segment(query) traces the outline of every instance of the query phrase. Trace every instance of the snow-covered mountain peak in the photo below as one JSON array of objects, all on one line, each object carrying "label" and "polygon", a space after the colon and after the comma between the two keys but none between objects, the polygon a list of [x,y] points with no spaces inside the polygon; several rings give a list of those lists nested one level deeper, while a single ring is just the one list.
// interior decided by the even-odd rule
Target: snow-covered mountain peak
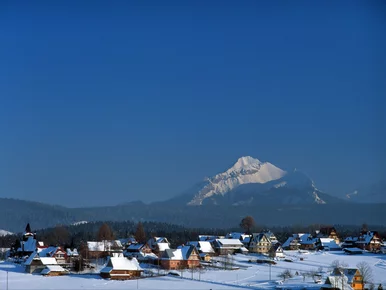
[{"label": "snow-covered mountain peak", "polygon": [[233,189],[243,184],[252,183],[264,183],[281,178],[287,173],[284,171],[270,163],[266,162],[262,162],[249,156],[239,158],[235,164],[232,167],[225,171],[205,180],[206,184],[201,189],[188,204],[191,205],[201,205],[204,199],[208,198],[214,195],[223,195]]},{"label": "snow-covered mountain peak", "polygon": [[227,170],[227,172],[234,171],[246,170],[255,168],[259,168],[262,163],[260,160],[253,158],[249,156],[244,156],[246,157],[240,157],[237,161],[231,168]]}]

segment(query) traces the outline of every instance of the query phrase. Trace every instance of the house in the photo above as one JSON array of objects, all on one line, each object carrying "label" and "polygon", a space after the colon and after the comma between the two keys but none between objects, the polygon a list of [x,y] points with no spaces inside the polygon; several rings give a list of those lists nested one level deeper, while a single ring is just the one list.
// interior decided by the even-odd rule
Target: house
[{"label": "house", "polygon": [[124,256],[129,257],[133,257],[140,261],[151,260],[149,259],[153,260],[159,258],[152,251],[148,244],[139,243],[135,243],[128,246],[124,252]]},{"label": "house", "polygon": [[300,245],[298,237],[294,234],[294,235],[290,237],[283,243],[282,248],[286,250],[299,250]]},{"label": "house", "polygon": [[356,244],[355,244],[358,239],[358,237],[354,237],[348,236],[350,237],[347,237],[341,245],[341,246],[343,249],[348,248],[355,248],[356,246]]},{"label": "house", "polygon": [[250,242],[252,235],[248,234],[241,233],[237,232],[231,232],[226,235],[225,238],[230,239],[239,239],[244,245],[247,248]]},{"label": "house", "polygon": [[321,290],[353,290],[353,288],[349,285],[347,277],[343,276],[328,276],[325,281],[324,285],[322,285]]},{"label": "house", "polygon": [[[330,276],[326,279],[325,285],[330,285],[325,288],[341,289],[345,289],[362,290],[364,289],[363,278],[361,274],[357,268],[335,268],[332,272]],[[344,287],[346,285],[349,287]],[[343,288],[342,286],[343,283]],[[322,289],[324,288],[323,286]]]},{"label": "house", "polygon": [[[258,253],[262,254],[263,253],[268,253],[272,246],[274,244],[278,242],[275,236],[270,232],[263,232],[261,233],[253,233],[251,238],[250,243],[248,248],[249,252]],[[271,242],[271,238],[272,236],[272,240]]]},{"label": "house", "polygon": [[227,239],[223,238],[225,239],[215,239],[212,244],[215,250],[216,254],[220,255],[224,255],[236,253],[236,252],[247,253],[248,251],[240,240],[236,239]]},{"label": "house", "polygon": [[105,267],[101,269],[100,274],[101,278],[116,280],[125,280],[132,279],[140,277],[143,271],[138,262],[136,258],[127,258],[122,255],[118,253],[114,253],[112,257],[109,256]]},{"label": "house", "polygon": [[344,248],[343,251],[347,254],[352,255],[363,254],[363,250],[358,248]]},{"label": "house", "polygon": [[191,241],[186,244],[195,246],[199,253],[202,258],[205,258],[205,260],[210,260],[210,257],[216,254],[215,250],[213,249],[212,244],[208,241]]},{"label": "house", "polygon": [[318,247],[323,250],[328,251],[337,251],[341,250],[340,246],[336,244],[336,243],[335,239],[329,238],[319,238]]},{"label": "house", "polygon": [[166,249],[162,254],[160,260],[160,264],[163,269],[168,269],[173,270],[191,268],[195,268],[200,266],[200,259],[199,254],[197,250],[192,244],[188,246],[181,246],[176,249]]},{"label": "house", "polygon": [[299,245],[300,243],[299,249],[304,250],[314,250],[318,247],[317,246],[319,239],[317,238],[313,238],[311,234],[298,234],[299,240]]},{"label": "house", "polygon": [[365,232],[362,232],[361,234],[356,241],[355,244],[358,248],[373,252],[377,252],[381,251],[382,241],[381,237],[377,231],[369,231]]},{"label": "house", "polygon": [[159,255],[167,249],[170,249],[170,244],[166,237],[153,237],[148,240],[147,244],[154,253]]},{"label": "house", "polygon": [[56,247],[50,246],[52,247],[38,248],[37,251],[39,257],[50,257],[55,258],[57,262],[59,265],[63,265],[67,263],[67,257],[68,259],[67,252],[65,251],[60,247]]},{"label": "house", "polygon": [[87,245],[86,258],[91,259],[97,259],[99,258],[106,257],[113,254],[114,253],[119,253],[123,251],[123,247],[120,241],[118,240],[105,240],[103,241],[87,241]]},{"label": "house", "polygon": [[217,239],[224,238],[226,237],[222,236],[208,235],[207,235],[199,235],[198,237],[200,242],[201,241],[207,241],[212,242]]},{"label": "house", "polygon": [[337,245],[340,243],[340,240],[338,236],[337,231],[335,228],[336,227],[328,226],[324,226],[326,227],[321,227],[320,230],[316,231],[316,233],[315,237],[318,238],[326,238],[333,239]]},{"label": "house", "polygon": [[276,243],[272,245],[268,253],[270,257],[283,258],[285,257],[283,249],[280,243]]},{"label": "house", "polygon": [[55,258],[51,257],[40,257],[38,253],[35,250],[35,252],[31,254],[24,264],[26,273],[39,273],[44,275],[53,276],[63,275],[68,274],[68,271],[63,268],[59,265],[58,264]]}]

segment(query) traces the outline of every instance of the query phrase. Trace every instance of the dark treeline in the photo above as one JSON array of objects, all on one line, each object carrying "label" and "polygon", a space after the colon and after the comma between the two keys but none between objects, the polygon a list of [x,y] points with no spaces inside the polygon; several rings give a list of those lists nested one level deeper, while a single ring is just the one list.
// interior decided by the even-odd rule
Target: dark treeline
[{"label": "dark treeline", "polygon": [[[100,222],[91,222],[82,224],[67,226],[59,225],[55,227],[38,230],[36,232],[38,241],[43,241],[46,245],[70,247],[78,247],[87,241],[93,241],[100,240],[98,234],[103,224],[107,224],[111,229],[113,238],[120,239],[135,236],[138,223],[130,221],[120,222]],[[163,236],[167,237],[173,248],[190,241],[198,240],[198,235],[225,235],[226,233],[235,231],[239,232],[243,230],[238,226],[226,229],[212,228],[192,228],[168,223],[150,222],[143,222],[143,228],[147,239],[153,236]],[[300,225],[267,227],[260,225],[254,226],[250,232],[259,232],[263,230],[271,230],[282,244],[288,237],[294,233],[309,233],[313,234],[317,230],[326,225],[320,224],[313,224],[308,226]],[[341,239],[350,236],[357,236],[365,226],[368,230],[378,231],[382,238],[386,238],[386,226],[380,226],[364,225],[360,226],[354,225],[334,225]],[[15,244],[15,241],[21,238],[21,234],[16,235],[11,235],[0,237],[0,247],[4,248],[8,248]]]}]

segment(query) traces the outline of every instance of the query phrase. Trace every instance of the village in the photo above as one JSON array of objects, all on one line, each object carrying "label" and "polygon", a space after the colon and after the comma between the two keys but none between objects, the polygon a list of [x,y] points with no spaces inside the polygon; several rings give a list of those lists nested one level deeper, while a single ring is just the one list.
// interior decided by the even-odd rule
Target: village
[{"label": "village", "polygon": [[[119,280],[151,279],[153,277],[167,276],[180,279],[188,278],[200,280],[205,277],[205,271],[230,272],[240,271],[256,266],[269,267],[269,281],[271,281],[271,268],[284,263],[290,265],[296,262],[306,264],[307,254],[337,253],[337,259],[331,261],[330,265],[309,270],[282,268],[282,271],[275,270],[272,276],[279,286],[301,276],[311,279],[313,284],[311,288],[324,289],[348,289],[361,290],[382,287],[383,280],[379,280],[377,275],[374,280],[366,276],[368,268],[365,264],[353,266],[338,260],[345,256],[359,256],[364,257],[369,255],[380,256],[386,254],[386,247],[377,231],[362,231],[356,236],[342,238],[333,226],[323,227],[313,233],[295,233],[288,237],[283,243],[279,242],[274,233],[268,230],[257,233],[230,232],[224,236],[198,235],[196,240],[189,241],[172,249],[167,237],[152,237],[145,242],[138,242],[134,236],[120,239],[95,241],[87,241],[86,247],[78,248],[66,248],[60,245],[44,245],[28,223],[25,229],[22,239],[17,248],[9,249],[6,256],[6,261],[18,266],[25,275],[31,274],[41,276],[66,276],[70,277],[86,275],[98,275],[100,279]],[[383,272],[386,278],[386,261]]]}]

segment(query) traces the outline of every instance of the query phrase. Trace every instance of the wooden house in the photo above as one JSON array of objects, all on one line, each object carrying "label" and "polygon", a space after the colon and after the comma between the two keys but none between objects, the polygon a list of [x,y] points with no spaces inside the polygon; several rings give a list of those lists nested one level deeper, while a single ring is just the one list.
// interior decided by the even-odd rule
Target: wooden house
[{"label": "wooden house", "polygon": [[137,244],[132,244],[128,246],[124,252],[124,256],[129,257],[133,257],[140,261],[146,261],[158,259],[158,256],[152,252],[151,248],[149,247],[147,243],[143,244],[144,243],[135,243]]},{"label": "wooden house", "polygon": [[24,264],[26,273],[35,273],[35,274],[39,273],[43,275],[52,276],[64,275],[69,273],[69,272],[59,265],[54,257],[40,257],[37,252],[32,253],[30,256]]},{"label": "wooden house", "polygon": [[111,257],[109,256],[105,267],[100,271],[100,275],[102,278],[116,280],[125,280],[139,278],[143,271],[138,262],[136,258],[129,258],[131,259],[125,257],[121,254],[116,253]]},{"label": "wooden house", "polygon": [[166,249],[162,254],[160,261],[160,266],[164,269],[174,270],[190,268],[195,268],[200,266],[200,257],[198,252],[196,248],[192,245],[188,246],[182,246],[176,249]]},{"label": "wooden house", "polygon": [[153,252],[154,253],[160,256],[166,249],[170,249],[170,244],[166,237],[153,237],[148,240],[147,244]]},{"label": "wooden house", "polygon": [[283,258],[285,257],[283,249],[280,243],[278,242],[272,245],[268,253],[270,257]]},{"label": "wooden house", "polygon": [[356,241],[355,244],[358,248],[373,252],[380,252],[381,250],[382,244],[382,240],[378,232],[374,231],[368,231],[366,232],[362,232],[361,234]]},{"label": "wooden house", "polygon": [[212,256],[214,256],[216,253],[212,246],[212,244],[208,241],[192,241],[187,243],[190,245],[194,246],[197,250],[201,259],[202,260],[206,261],[210,261]]},{"label": "wooden house", "polygon": [[316,231],[316,233],[315,237],[318,238],[327,238],[332,239],[334,240],[336,244],[340,244],[340,240],[336,228],[331,226],[327,226],[325,227],[321,227],[320,230]]},{"label": "wooden house", "polygon": [[220,255],[224,255],[231,254],[238,252],[247,253],[248,251],[240,240],[236,239],[227,239],[223,238],[225,239],[215,239],[212,244],[214,249],[215,249],[216,254]]},{"label": "wooden house", "polygon": [[363,278],[358,269],[356,268],[335,268],[332,272],[332,274],[328,276],[324,285],[320,289],[338,289],[343,290],[345,289],[362,290],[364,289]]},{"label": "wooden house", "polygon": [[[251,238],[250,243],[248,248],[249,252],[258,253],[268,253],[274,243],[271,240],[267,234],[263,232],[264,233],[253,233]],[[274,239],[276,244],[277,241],[276,236]]]}]

